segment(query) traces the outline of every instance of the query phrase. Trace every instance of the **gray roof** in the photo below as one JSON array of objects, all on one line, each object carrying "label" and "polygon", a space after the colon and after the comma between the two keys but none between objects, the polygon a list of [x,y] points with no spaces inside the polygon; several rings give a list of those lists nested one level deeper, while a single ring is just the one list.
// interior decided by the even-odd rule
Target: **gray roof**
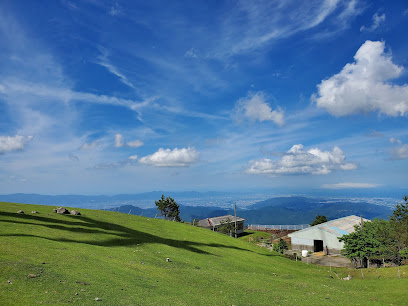
[{"label": "gray roof", "polygon": [[[361,217],[354,215],[349,216],[333,220],[310,227],[306,229],[289,234],[290,238],[291,237],[297,234],[295,233],[307,231],[313,229],[319,229],[336,235],[340,237],[340,236],[344,235],[349,234],[355,231],[354,225],[361,225]],[[364,223],[371,220],[363,218]]]},{"label": "gray roof", "polygon": [[208,218],[201,220],[198,222],[198,226],[203,227],[212,227],[221,225],[222,223],[226,223],[228,219],[232,221],[230,222],[235,222],[235,220],[238,222],[245,221],[246,219],[230,215],[227,215],[223,216]]}]

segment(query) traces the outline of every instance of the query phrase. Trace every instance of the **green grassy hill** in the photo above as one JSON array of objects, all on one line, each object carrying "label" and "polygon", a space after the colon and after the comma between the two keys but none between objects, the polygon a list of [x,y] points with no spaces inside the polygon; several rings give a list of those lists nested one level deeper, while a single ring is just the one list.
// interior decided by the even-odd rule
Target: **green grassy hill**
[{"label": "green grassy hill", "polygon": [[[204,305],[337,304],[365,304],[372,303],[402,305],[408,300],[408,267],[400,268],[401,279],[397,275],[397,268],[365,270],[365,279],[361,279],[360,271],[351,271],[355,277],[349,281],[341,280],[348,274],[347,270],[337,269],[331,272],[326,268],[291,261],[269,251],[240,240],[189,225],[111,212],[80,209],[82,216],[61,215],[51,212],[54,207],[48,206],[0,203],[0,305],[59,304],[73,302],[83,305],[96,303],[95,298],[101,298],[100,304],[121,305],[155,304],[160,305]],[[26,214],[16,214],[21,208]],[[31,214],[34,209],[40,214]]]}]

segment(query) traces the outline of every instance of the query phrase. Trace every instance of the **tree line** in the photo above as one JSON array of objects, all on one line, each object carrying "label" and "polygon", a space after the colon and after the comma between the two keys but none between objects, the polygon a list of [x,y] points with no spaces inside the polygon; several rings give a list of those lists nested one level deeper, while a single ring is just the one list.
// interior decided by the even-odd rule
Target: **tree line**
[{"label": "tree line", "polygon": [[408,196],[403,196],[405,203],[397,204],[389,220],[375,219],[369,222],[363,222],[360,226],[355,226],[355,232],[339,237],[339,240],[344,242],[344,246],[342,253],[353,262],[357,266],[366,267],[372,264],[383,265],[386,263],[393,263],[399,265],[408,260]]}]

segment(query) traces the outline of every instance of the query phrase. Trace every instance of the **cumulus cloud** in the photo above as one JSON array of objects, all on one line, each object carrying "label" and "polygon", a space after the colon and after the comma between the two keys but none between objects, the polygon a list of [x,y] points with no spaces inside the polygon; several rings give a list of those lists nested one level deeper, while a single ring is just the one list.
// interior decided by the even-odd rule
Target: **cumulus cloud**
[{"label": "cumulus cloud", "polygon": [[353,189],[374,188],[375,188],[381,185],[378,184],[362,183],[344,182],[343,183],[329,184],[323,184],[321,187],[325,189]]},{"label": "cumulus cloud", "polygon": [[390,143],[391,143],[397,146],[395,146],[392,148],[391,148],[390,152],[392,159],[402,160],[403,159],[408,159],[408,144],[403,144],[401,140],[393,138],[390,138]]},{"label": "cumulus cloud", "polygon": [[193,148],[190,147],[186,148],[182,148],[180,149],[176,148],[172,150],[160,148],[158,151],[150,155],[143,157],[139,158],[139,163],[149,165],[160,167],[186,167],[198,161],[199,156],[199,152]]},{"label": "cumulus cloud", "polygon": [[378,28],[381,24],[381,23],[385,22],[386,18],[386,16],[385,14],[379,15],[377,13],[375,14],[374,14],[372,18],[373,22],[371,26],[367,27],[366,27],[363,25],[360,29],[361,32],[365,31],[370,32],[372,32]]},{"label": "cumulus cloud", "polygon": [[279,108],[276,110],[272,110],[271,106],[266,102],[266,98],[263,92],[258,92],[254,94],[250,94],[246,97],[242,98],[238,100],[235,106],[235,115],[237,119],[245,118],[254,121],[258,120],[259,122],[268,121],[272,121],[279,126],[282,126],[284,123],[284,112]]},{"label": "cumulus cloud", "polygon": [[403,67],[397,65],[392,62],[391,54],[384,53],[385,43],[377,41],[366,41],[359,49],[354,57],[355,63],[350,63],[345,65],[341,72],[321,82],[318,86],[318,94],[312,96],[312,101],[314,101],[318,107],[326,109],[329,113],[335,116],[341,116],[359,113],[364,113],[376,111],[391,116],[406,115],[408,112],[408,84],[398,85],[389,83],[388,81],[399,77],[403,71]]},{"label": "cumulus cloud", "polygon": [[259,160],[251,160],[245,173],[258,174],[288,175],[293,174],[328,174],[335,170],[353,170],[357,168],[356,163],[348,163],[342,150],[338,146],[333,147],[332,151],[323,151],[317,148],[313,148],[309,150],[304,150],[302,144],[295,145],[278,160],[272,160],[267,158]]},{"label": "cumulus cloud", "polygon": [[140,140],[136,140],[128,142],[125,143],[123,135],[119,134],[115,134],[115,147],[129,147],[136,148],[141,146],[145,144]]},{"label": "cumulus cloud", "polygon": [[13,137],[9,136],[0,136],[0,154],[6,153],[7,152],[23,150],[25,145],[28,141],[32,140],[33,136],[30,136],[26,137],[19,135],[17,135]]}]

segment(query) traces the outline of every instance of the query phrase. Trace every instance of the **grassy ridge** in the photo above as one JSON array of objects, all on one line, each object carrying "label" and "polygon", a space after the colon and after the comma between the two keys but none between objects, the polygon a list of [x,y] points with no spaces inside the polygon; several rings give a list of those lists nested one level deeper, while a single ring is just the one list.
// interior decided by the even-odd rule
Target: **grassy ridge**
[{"label": "grassy ridge", "polygon": [[[340,269],[329,273],[329,269],[290,261],[266,250],[240,240],[189,225],[111,212],[80,209],[82,216],[59,215],[52,212],[53,207],[47,206],[0,203],[0,305],[45,303],[54,304],[73,302],[84,304],[95,303],[95,297],[102,298],[101,304],[114,305],[132,304],[223,305],[298,304],[366,304],[372,302],[383,304],[405,304],[408,299],[408,268],[403,266],[400,271],[402,278],[398,278],[396,269],[367,270],[363,281],[358,271],[353,271],[356,277],[349,281],[341,280],[349,271]],[[25,211],[24,215],[15,213],[21,209]],[[30,214],[34,209],[40,214]],[[28,274],[35,274],[31,279]]]}]

